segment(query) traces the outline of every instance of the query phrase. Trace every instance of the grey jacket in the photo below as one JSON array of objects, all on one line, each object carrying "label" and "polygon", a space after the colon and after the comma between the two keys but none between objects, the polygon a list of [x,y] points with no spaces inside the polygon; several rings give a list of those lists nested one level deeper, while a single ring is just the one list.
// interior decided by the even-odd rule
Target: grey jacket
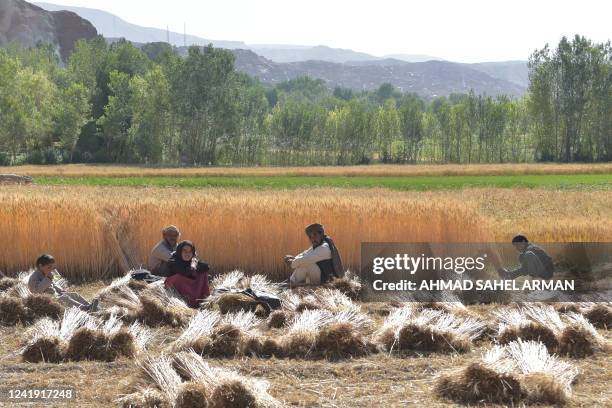
[{"label": "grey jacket", "polygon": [[168,269],[167,265],[172,253],[176,248],[171,247],[166,240],[160,240],[154,247],[151,252],[148,263],[149,271],[155,275],[164,276],[168,276]]},{"label": "grey jacket", "polygon": [[[45,276],[37,267],[30,275],[28,282],[28,286],[29,290],[33,293],[41,293],[60,294],[64,291],[58,286],[54,284],[52,278]],[[55,270],[52,274],[56,274]]]},{"label": "grey jacket", "polygon": [[553,277],[554,267],[552,259],[548,253],[540,247],[530,243],[525,250],[519,256],[520,267],[519,267],[509,272],[512,279],[521,276],[530,276],[536,278],[549,279]]}]

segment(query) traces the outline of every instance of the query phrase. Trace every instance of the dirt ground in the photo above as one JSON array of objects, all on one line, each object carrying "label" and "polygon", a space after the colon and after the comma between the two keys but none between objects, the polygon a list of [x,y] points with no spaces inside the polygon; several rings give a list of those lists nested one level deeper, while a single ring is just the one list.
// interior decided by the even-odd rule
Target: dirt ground
[{"label": "dirt ground", "polygon": [[[491,346],[491,341],[484,341],[468,354],[415,354],[404,356],[381,354],[337,362],[242,358],[228,360],[210,359],[211,364],[234,369],[243,374],[268,380],[271,384],[270,393],[288,406],[313,407],[451,407],[459,405],[439,398],[432,392],[436,375],[445,370],[464,366],[478,359],[484,350]],[[123,394],[131,391],[130,387],[139,373],[134,361],[126,359],[110,363],[98,362],[51,364],[21,363],[19,353],[23,327],[0,327],[0,388],[2,392],[1,407],[16,406],[5,400],[6,390],[14,388],[30,388],[71,387],[77,391],[77,399],[70,403],[48,403],[21,404],[17,406],[58,406],[101,407],[117,406],[116,399]],[[612,354],[597,354],[583,360],[575,359],[571,361],[580,369],[579,379],[573,388],[573,396],[568,407],[612,407]],[[160,351],[179,334],[178,330],[163,329],[152,350]],[[77,288],[86,297],[91,297],[103,284],[91,284]],[[480,306],[472,308],[479,313],[486,313],[490,306]],[[601,331],[608,341],[612,341],[612,333]],[[373,316],[379,320],[383,317]]]}]

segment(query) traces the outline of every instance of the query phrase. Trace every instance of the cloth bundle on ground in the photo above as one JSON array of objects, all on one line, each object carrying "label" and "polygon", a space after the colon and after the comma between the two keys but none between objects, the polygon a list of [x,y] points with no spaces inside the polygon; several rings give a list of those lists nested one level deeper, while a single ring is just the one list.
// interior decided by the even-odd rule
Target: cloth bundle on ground
[{"label": "cloth bundle on ground", "polygon": [[246,295],[254,300],[259,304],[263,306],[268,314],[271,310],[281,309],[281,301],[279,297],[274,294],[269,293],[251,289],[253,288],[241,289],[228,289],[222,288],[220,289],[216,289],[213,294],[233,293]]},{"label": "cloth bundle on ground", "polygon": [[163,277],[155,275],[148,271],[143,269],[142,269],[131,272],[131,278],[135,280],[144,281],[148,283],[152,283],[160,280],[164,278]]}]

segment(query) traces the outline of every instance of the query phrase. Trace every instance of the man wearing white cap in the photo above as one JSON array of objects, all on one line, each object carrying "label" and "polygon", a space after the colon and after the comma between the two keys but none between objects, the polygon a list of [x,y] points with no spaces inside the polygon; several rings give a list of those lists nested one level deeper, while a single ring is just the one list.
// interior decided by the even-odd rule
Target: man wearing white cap
[{"label": "man wearing white cap", "polygon": [[306,285],[319,285],[322,283],[326,283],[331,279],[344,276],[344,270],[339,252],[333,240],[325,234],[323,225],[315,223],[307,226],[305,230],[312,246],[296,256],[288,255],[284,257],[285,262],[294,270],[289,280],[292,287]]}]

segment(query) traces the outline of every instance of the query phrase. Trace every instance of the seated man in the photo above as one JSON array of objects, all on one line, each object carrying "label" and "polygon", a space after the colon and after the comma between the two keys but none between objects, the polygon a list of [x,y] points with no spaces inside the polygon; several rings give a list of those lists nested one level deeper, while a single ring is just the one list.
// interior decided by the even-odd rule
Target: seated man
[{"label": "seated man", "polygon": [[75,292],[67,292],[56,283],[62,278],[57,271],[54,257],[45,253],[39,257],[36,262],[36,267],[29,277],[28,282],[28,288],[33,293],[45,293],[55,295],[61,303],[68,307],[77,307],[82,310],[87,311],[96,311],[98,307],[98,303],[97,298],[91,303]]},{"label": "seated man", "polygon": [[332,239],[325,235],[324,228],[321,224],[312,224],[304,229],[312,245],[313,246],[296,256],[286,255],[284,259],[287,264],[294,270],[290,278],[290,283],[291,287],[305,285],[317,285],[327,282],[335,277],[340,277],[344,276],[344,271],[340,255]]},{"label": "seated man", "polygon": [[497,269],[500,276],[505,279],[514,279],[521,276],[530,276],[534,278],[545,279],[549,279],[553,277],[554,267],[552,258],[541,248],[529,242],[527,238],[523,235],[517,235],[512,239],[512,243],[516,250],[520,253],[519,258],[520,266],[513,270],[508,270],[504,268]]},{"label": "seated man", "polygon": [[178,240],[180,236],[180,232],[176,226],[171,225],[166,227],[162,230],[162,240],[155,245],[150,255],[148,265],[150,272],[154,275],[166,277],[170,275],[168,268],[168,263],[172,254],[176,249]]}]

